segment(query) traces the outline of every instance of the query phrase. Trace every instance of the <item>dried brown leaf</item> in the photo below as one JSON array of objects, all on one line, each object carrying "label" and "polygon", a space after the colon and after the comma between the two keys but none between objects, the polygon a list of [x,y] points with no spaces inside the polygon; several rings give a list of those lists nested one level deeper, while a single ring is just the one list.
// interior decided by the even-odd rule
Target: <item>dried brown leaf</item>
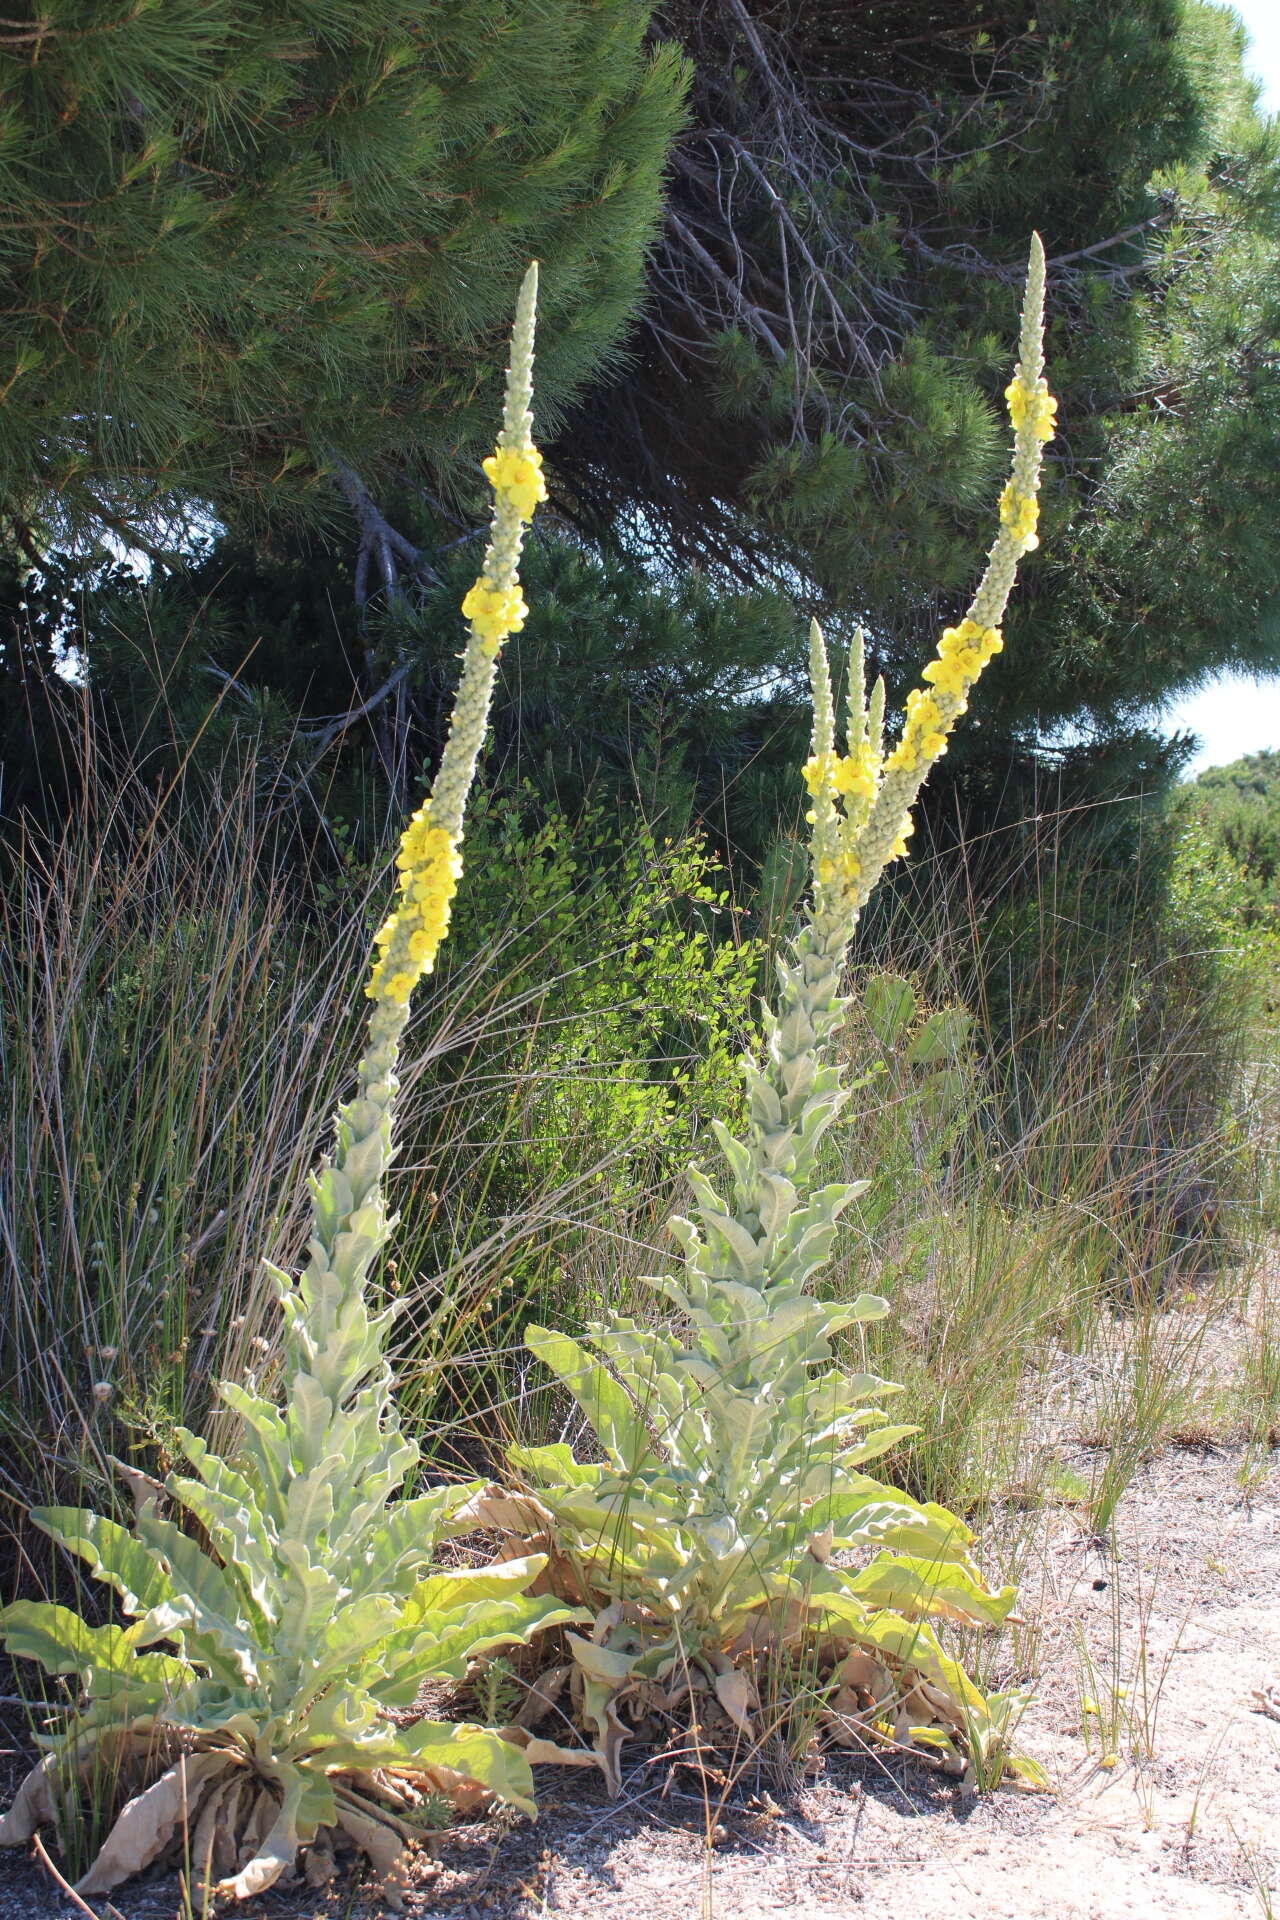
[{"label": "dried brown leaf", "polygon": [[185,1754],[150,1786],[125,1805],[89,1870],[77,1884],[76,1891],[83,1895],[108,1893],[129,1877],[143,1870],[157,1858],[182,1823],[191,1820],[209,1784],[235,1765],[229,1753],[220,1750]]},{"label": "dried brown leaf", "polygon": [[397,1912],[403,1908],[408,1882],[408,1848],[398,1833],[381,1821],[358,1811],[340,1798],[337,1808],[338,1826],[370,1859],[380,1877],[382,1896],[388,1906]]},{"label": "dried brown leaf", "polygon": [[556,1705],[573,1670],[573,1663],[566,1663],[544,1672],[529,1691],[515,1716],[513,1727],[527,1729],[538,1725]]},{"label": "dried brown leaf", "polygon": [[321,1828],[312,1844],[306,1849],[304,1857],[304,1874],[307,1885],[312,1888],[319,1888],[325,1885],[334,1877],[336,1870],[336,1861],[329,1828]]},{"label": "dried brown leaf", "polygon": [[16,1846],[28,1842],[40,1826],[46,1824],[59,1825],[59,1813],[52,1789],[51,1780],[56,1763],[54,1754],[46,1756],[24,1779],[10,1808],[0,1819],[0,1846]]},{"label": "dried brown leaf", "polygon": [[242,1867],[257,1855],[277,1815],[279,1801],[267,1788],[261,1787],[242,1832],[237,1864]]},{"label": "dried brown leaf", "polygon": [[514,1727],[504,1730],[504,1737],[522,1749],[531,1765],[550,1764],[599,1767],[603,1772],[604,1766],[602,1757],[596,1750],[583,1747],[569,1748],[529,1733],[523,1728]]},{"label": "dried brown leaf", "polygon": [[893,1680],[883,1663],[866,1651],[854,1650],[843,1658],[832,1677],[841,1688],[857,1688],[875,1700],[884,1699],[893,1689]]},{"label": "dried brown leaf", "polygon": [[202,1808],[191,1840],[190,1854],[193,1870],[201,1883],[210,1885],[234,1871],[236,1865],[235,1820],[245,1783],[241,1773],[233,1773],[226,1779],[213,1783]]},{"label": "dried brown leaf", "polygon": [[752,1716],[759,1706],[758,1694],[750,1678],[740,1670],[728,1669],[716,1674],[714,1681],[715,1692],[721,1706],[735,1726],[750,1739],[756,1739],[756,1726]]},{"label": "dried brown leaf", "polygon": [[516,1494],[490,1483],[457,1511],[455,1521],[523,1537],[532,1544],[541,1534],[555,1532],[555,1520],[550,1510],[532,1496]]}]

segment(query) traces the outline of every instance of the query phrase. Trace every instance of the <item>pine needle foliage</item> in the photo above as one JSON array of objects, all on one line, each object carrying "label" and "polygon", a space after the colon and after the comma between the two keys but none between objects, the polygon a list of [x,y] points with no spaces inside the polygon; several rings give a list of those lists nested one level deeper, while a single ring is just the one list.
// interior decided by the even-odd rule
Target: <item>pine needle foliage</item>
[{"label": "pine needle foliage", "polygon": [[1048,244],[1055,381],[1072,424],[1046,500],[1052,555],[1010,617],[1010,636],[1036,635],[982,697],[983,725],[956,752],[989,768],[1063,720],[1124,734],[1153,702],[1222,665],[1276,670],[1280,552],[1271,503],[1280,390],[1275,358],[1280,132],[1260,111],[1243,60],[1244,30],[1228,8],[1192,0],[1046,0],[1046,4],[796,4],[796,0],[663,0],[661,26],[693,60],[689,131],[681,141],[637,353],[620,381],[593,390],[552,453],[564,492],[587,527],[742,578],[801,576],[823,621],[865,624],[873,661],[903,689],[941,611],[964,589],[976,507],[999,471],[998,391],[1025,230],[1034,219]]},{"label": "pine needle foliage", "polygon": [[610,352],[638,291],[667,146],[680,115],[684,72],[676,54],[645,47],[648,8],[628,0],[455,0],[425,7],[400,0],[341,0],[261,7],[234,0],[166,0],[163,6],[62,0],[0,27],[0,197],[8,208],[0,255],[0,510],[36,548],[54,531],[145,533],[164,510],[196,497],[222,516],[315,515],[334,503],[322,482],[346,463],[367,478],[409,465],[448,493],[475,458],[498,400],[493,377],[516,279],[531,253],[547,261],[542,387],[553,409]]}]

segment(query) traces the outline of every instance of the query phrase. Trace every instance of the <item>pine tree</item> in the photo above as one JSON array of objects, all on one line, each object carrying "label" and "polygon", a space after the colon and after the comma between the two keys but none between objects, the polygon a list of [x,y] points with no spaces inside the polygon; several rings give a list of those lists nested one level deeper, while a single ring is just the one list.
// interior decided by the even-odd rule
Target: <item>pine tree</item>
[{"label": "pine tree", "polygon": [[[52,558],[23,580],[0,573],[0,752],[7,808],[37,805],[62,814],[74,761],[59,751],[47,701],[58,696],[57,658],[68,633],[75,632],[106,739],[168,777],[189,761],[210,768],[239,745],[297,781],[304,814],[314,828],[313,796],[348,820],[377,818],[378,757],[371,750],[376,709],[345,724],[373,659],[379,686],[389,661],[400,659],[413,765],[433,764],[442,747],[460,633],[459,606],[475,566],[471,545],[394,499],[396,520],[430,558],[435,580],[389,601],[382,595],[360,615],[352,593],[353,562],[343,546],[301,529],[265,545],[222,534],[180,567],[156,567],[145,580],[125,564],[96,570],[89,584]],[[801,807],[794,769],[808,736],[794,610],[780,595],[720,592],[694,571],[656,581],[632,562],[585,552],[577,542],[535,530],[525,557],[531,611],[494,697],[489,779],[527,806],[573,817],[592,805],[622,824],[640,814],[663,835],[701,821],[720,850],[760,862],[784,821],[794,828]],[[30,750],[33,725],[44,745]]]},{"label": "pine tree", "polygon": [[563,497],[584,528],[739,578],[768,574],[806,582],[813,609],[838,626],[865,623],[874,661],[895,686],[960,591],[975,522],[991,497],[1002,453],[997,342],[1008,332],[1027,231],[1041,229],[1049,247],[1049,354],[1064,430],[1047,478],[1043,555],[1010,622],[1008,669],[981,701],[982,732],[965,736],[955,766],[1029,746],[1063,721],[1092,723],[1106,739],[1132,731],[1142,711],[1218,665],[1280,666],[1280,536],[1272,508],[1280,397],[1274,342],[1280,323],[1280,136],[1258,117],[1242,68],[1242,29],[1227,11],[1195,0],[1049,0],[1032,8],[999,1],[941,7],[919,0],[812,8],[789,0],[665,1],[659,23],[695,61],[690,128],[675,149],[669,200],[640,353],[621,383],[590,394],[552,454]]},{"label": "pine tree", "polygon": [[682,66],[673,51],[645,48],[648,8],[634,0],[450,0],[424,7],[399,0],[164,1],[57,0],[0,25],[0,199],[0,513],[28,553],[68,534],[114,530],[136,545],[170,513],[191,509],[259,525],[268,515],[332,513],[337,479],[363,521],[375,559],[394,560],[395,535],[376,519],[369,488],[406,468],[448,498],[487,435],[513,288],[531,255],[544,260],[545,321],[540,366],[544,420],[611,351],[638,293],[667,147],[681,110]]}]

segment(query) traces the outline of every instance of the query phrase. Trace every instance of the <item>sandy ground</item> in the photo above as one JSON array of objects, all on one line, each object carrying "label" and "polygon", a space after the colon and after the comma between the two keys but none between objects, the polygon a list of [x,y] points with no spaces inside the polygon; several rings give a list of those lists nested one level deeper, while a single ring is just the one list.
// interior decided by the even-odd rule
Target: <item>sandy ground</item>
[{"label": "sandy ground", "polygon": [[[620,1802],[608,1802],[580,1776],[543,1770],[540,1821],[495,1821],[453,1831],[436,1866],[423,1862],[409,1908],[418,1920],[532,1920],[553,1915],[585,1920],[756,1920],[757,1915],[902,1920],[939,1913],[951,1920],[1254,1920],[1280,1910],[1280,1720],[1256,1708],[1255,1694],[1273,1686],[1280,1716],[1280,1451],[1243,1492],[1239,1452],[1171,1450],[1142,1473],[1118,1510],[1115,1554],[1104,1554],[1063,1509],[1017,1520],[1024,1626],[1001,1641],[995,1679],[1034,1669],[1040,1676],[1020,1742],[1046,1769],[1052,1786],[1041,1794],[1010,1788],[974,1800],[913,1764],[834,1759],[813,1787],[777,1805],[763,1776],[728,1806],[708,1806],[694,1777],[636,1755]],[[0,1920],[55,1920],[78,1911],[35,1864],[12,1856],[0,1862]],[[371,1911],[373,1894],[350,1883],[326,1897],[279,1890],[250,1909],[278,1920]],[[125,1889],[116,1901],[122,1920],[152,1920],[181,1912],[178,1884],[170,1877]],[[1119,1724],[1098,1735],[1113,1703]],[[1115,1767],[1097,1764],[1109,1747]]]}]

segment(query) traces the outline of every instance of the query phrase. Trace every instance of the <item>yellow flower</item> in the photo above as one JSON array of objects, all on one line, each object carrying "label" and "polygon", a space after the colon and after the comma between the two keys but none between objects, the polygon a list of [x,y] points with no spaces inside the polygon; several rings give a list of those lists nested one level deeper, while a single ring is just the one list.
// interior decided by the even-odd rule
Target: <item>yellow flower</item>
[{"label": "yellow flower", "polygon": [[816,796],[821,790],[834,788],[836,768],[839,762],[839,756],[831,752],[812,755],[802,768],[802,776],[810,793]]},{"label": "yellow flower", "polygon": [[876,771],[876,754],[870,743],[865,741],[844,757],[835,756],[836,762],[832,777],[832,785],[837,793],[873,801],[877,790]]},{"label": "yellow flower", "polygon": [[972,673],[966,671],[966,662],[961,659],[938,657],[926,665],[922,672],[922,679],[934,685],[941,693],[957,697],[963,693],[967,680],[973,677]]},{"label": "yellow flower", "polygon": [[437,952],[448,930],[452,900],[461,871],[461,856],[450,834],[432,823],[429,800],[415,812],[403,834],[397,861],[400,874],[398,905],[374,939],[378,957],[366,988],[367,996],[404,1005],[418,980],[432,969]]},{"label": "yellow flower", "polygon": [[465,810],[485,732],[495,677],[494,660],[504,639],[522,628],[528,612],[519,584],[519,564],[526,523],[546,494],[541,457],[531,440],[532,369],[537,280],[536,262],[524,277],[517,306],[501,431],[497,447],[483,465],[495,495],[491,530],[479,576],[461,604],[470,626],[463,655],[462,675],[431,797],[414,813],[404,830],[396,859],[398,886],[394,909],[375,937],[373,965],[365,993],[378,1004],[370,1024],[378,1073],[386,1073],[379,1050],[396,1043],[403,1021],[383,1018],[388,1007],[404,1007],[417,981],[431,969],[448,929],[452,902],[462,870],[460,848]]},{"label": "yellow flower", "polygon": [[830,794],[873,800],[877,790],[877,757],[870,743],[865,741],[846,757],[831,751],[811,756],[802,769],[804,780],[812,795],[824,790]]},{"label": "yellow flower", "polygon": [[1036,496],[1019,493],[1011,479],[1001,494],[999,506],[1001,522],[1021,544],[1024,551],[1029,551],[1038,546],[1037,528],[1039,507]]},{"label": "yellow flower", "polygon": [[485,650],[493,654],[510,634],[520,631],[529,612],[518,583],[507,586],[492,586],[482,577],[469,590],[462,604],[463,615],[470,621]]},{"label": "yellow flower", "polygon": [[547,493],[540,452],[534,447],[521,450],[500,447],[483,462],[483,470],[498,496],[507,500],[522,521],[531,520],[537,505],[547,499]]},{"label": "yellow flower", "polygon": [[843,850],[832,857],[822,857],[817,864],[817,878],[820,885],[828,886],[837,881],[846,886],[851,886],[860,878],[861,864],[856,855]]},{"label": "yellow flower", "polygon": [[1030,424],[1037,438],[1046,443],[1055,434],[1057,401],[1048,391],[1047,384],[1042,378],[1033,389],[1016,378],[1004,391],[1015,430],[1019,430],[1026,424]]}]

